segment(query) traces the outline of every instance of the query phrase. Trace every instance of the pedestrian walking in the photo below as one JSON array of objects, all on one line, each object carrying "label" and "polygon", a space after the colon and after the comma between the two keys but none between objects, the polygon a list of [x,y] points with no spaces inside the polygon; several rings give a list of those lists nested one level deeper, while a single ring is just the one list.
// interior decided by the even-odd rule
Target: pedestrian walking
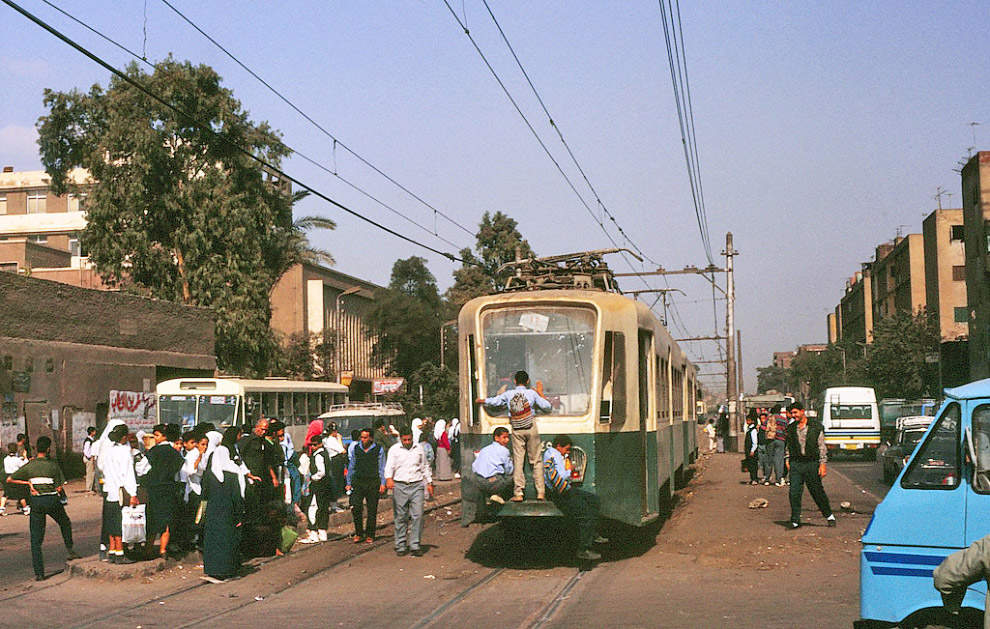
[{"label": "pedestrian walking", "polygon": [[460,479],[462,473],[461,466],[462,460],[461,455],[460,440],[461,426],[458,418],[453,418],[450,422],[447,432],[450,443],[451,462],[454,473],[454,479]]},{"label": "pedestrian walking", "polygon": [[348,457],[335,422],[330,422],[324,440],[324,447],[330,459],[330,474],[332,482],[332,494],[330,506],[331,513],[341,511],[336,502],[343,496],[346,483],[344,472],[347,466]]},{"label": "pedestrian walking", "polygon": [[97,485],[96,462],[92,449],[96,436],[96,429],[94,425],[87,427],[87,435],[83,442],[83,459],[85,466],[85,490],[87,494],[95,494],[97,491]]},{"label": "pedestrian walking", "polygon": [[430,467],[421,444],[414,444],[411,429],[403,426],[399,430],[401,440],[389,449],[384,472],[387,488],[393,492],[393,504],[395,551],[399,557],[410,553],[418,557],[424,554],[421,544],[425,493],[433,495],[434,491]]},{"label": "pedestrian walking", "polygon": [[330,505],[333,493],[332,480],[330,469],[330,459],[323,443],[323,435],[315,435],[309,439],[314,449],[308,458],[309,486],[310,493],[315,504],[315,511],[311,502],[306,512],[309,536],[300,543],[308,543],[324,542],[328,540],[327,530],[329,521]]},{"label": "pedestrian walking", "polygon": [[758,474],[758,459],[757,454],[759,435],[759,431],[757,425],[756,409],[751,409],[752,412],[748,413],[746,419],[746,425],[744,443],[744,453],[743,466],[749,474],[749,485],[759,485]]},{"label": "pedestrian walking", "polygon": [[768,427],[772,421],[776,425],[772,435],[768,431],[768,437],[772,436],[773,440],[768,439],[768,456],[772,465],[776,480],[775,485],[781,487],[788,483],[788,471],[785,465],[787,428],[790,422],[787,411],[778,404],[771,408],[768,420]]},{"label": "pedestrian walking", "polygon": [[237,443],[241,436],[241,428],[234,426],[225,431],[219,445],[210,456],[207,471],[203,477],[203,498],[207,503],[203,517],[203,557],[204,579],[212,583],[221,583],[236,575],[240,567],[240,543],[244,498],[246,469],[237,456]]},{"label": "pedestrian walking", "polygon": [[453,474],[451,464],[451,446],[447,432],[447,425],[445,420],[441,419],[436,422],[434,429],[434,437],[437,443],[436,460],[436,478],[440,481],[447,481],[452,480]]},{"label": "pedestrian walking", "polygon": [[8,453],[4,460],[4,492],[0,500],[0,516],[6,516],[6,505],[9,500],[19,507],[19,511],[25,515],[29,515],[30,509],[27,504],[27,500],[29,493],[27,487],[21,484],[10,482],[9,477],[28,462],[18,454],[18,447],[16,443],[10,443],[8,447]]},{"label": "pedestrian walking", "polygon": [[472,464],[471,477],[464,482],[462,489],[467,495],[462,495],[462,516],[461,525],[465,527],[470,525],[475,519],[480,499],[484,498],[487,504],[493,502],[501,504],[512,494],[514,483],[512,477],[513,465],[508,446],[510,439],[509,430],[499,425],[493,432],[493,441],[478,452]]},{"label": "pedestrian walking", "polygon": [[[353,543],[373,543],[377,524],[378,499],[387,492],[384,474],[385,460],[385,450],[375,442],[371,428],[361,429],[359,441],[352,444],[348,469],[346,490],[350,493],[350,504],[355,527]],[[367,520],[362,519],[367,508]]]},{"label": "pedestrian walking", "polygon": [[600,503],[598,496],[576,487],[571,483],[566,461],[572,446],[572,440],[566,435],[557,435],[554,439],[551,447],[546,448],[544,456],[544,467],[551,500],[566,516],[575,520],[579,530],[579,549],[577,553],[578,560],[593,561],[600,559],[601,555],[593,550],[593,543],[606,543],[607,539],[595,536]]},{"label": "pedestrian walking", "polygon": [[809,422],[801,403],[795,402],[788,406],[788,412],[794,421],[787,427],[787,440],[788,458],[786,464],[791,479],[789,494],[791,513],[790,526],[795,529],[801,526],[801,507],[804,485],[808,490],[829,526],[836,526],[836,521],[821,481],[826,475],[827,451],[824,441],[822,425],[818,422]]},{"label": "pedestrian walking", "polygon": [[512,430],[511,437],[514,472],[514,492],[513,501],[520,502],[524,500],[525,479],[524,464],[527,457],[533,469],[533,476],[537,494],[537,500],[545,500],[544,461],[541,455],[542,443],[540,439],[535,417],[536,412],[548,413],[552,412],[552,406],[542,393],[542,383],[538,381],[536,390],[529,388],[530,378],[526,371],[519,371],[514,374],[515,388],[489,398],[475,400],[479,404],[483,404],[489,412],[497,412],[503,408],[508,410]]},{"label": "pedestrian walking", "polygon": [[703,431],[708,438],[708,453],[711,454],[715,452],[717,447],[715,419],[710,419],[708,423],[704,427]]},{"label": "pedestrian walking", "polygon": [[717,453],[725,453],[725,442],[730,432],[728,412],[723,408],[720,409],[716,426],[716,431]]},{"label": "pedestrian walking", "polygon": [[58,464],[49,457],[51,439],[46,436],[38,437],[36,444],[37,456],[14,472],[7,481],[27,486],[30,494],[30,543],[33,567],[37,582],[45,579],[42,545],[44,539],[47,517],[51,517],[59,526],[67,552],[67,559],[71,560],[81,558],[74,550],[71,523],[60,498],[65,482],[61,469]]}]

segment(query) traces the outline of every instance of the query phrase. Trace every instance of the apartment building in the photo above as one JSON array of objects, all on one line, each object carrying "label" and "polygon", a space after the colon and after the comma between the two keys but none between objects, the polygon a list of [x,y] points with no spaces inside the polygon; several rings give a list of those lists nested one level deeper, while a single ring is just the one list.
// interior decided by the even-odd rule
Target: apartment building
[{"label": "apartment building", "polygon": [[965,247],[965,271],[968,313],[970,378],[974,380],[990,377],[990,151],[980,151],[971,157],[961,171],[962,192],[963,232]]}]

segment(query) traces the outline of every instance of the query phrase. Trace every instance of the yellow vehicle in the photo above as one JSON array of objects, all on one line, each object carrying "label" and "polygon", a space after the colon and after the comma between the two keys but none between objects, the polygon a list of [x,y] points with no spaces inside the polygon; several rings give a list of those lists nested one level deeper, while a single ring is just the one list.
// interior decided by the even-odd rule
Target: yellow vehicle
[{"label": "yellow vehicle", "polygon": [[[458,319],[459,351],[462,469],[469,470],[476,451],[489,443],[495,427],[508,425],[508,417],[492,415],[472,401],[492,396],[512,385],[511,380],[516,370],[527,370],[534,385],[540,380],[553,412],[537,416],[539,432],[544,443],[561,433],[573,439],[570,464],[573,482],[600,496],[602,516],[640,528],[656,520],[697,453],[697,371],[649,307],[620,293],[602,256],[617,249],[514,262],[516,274],[502,293],[473,299],[463,306]],[[560,516],[551,503],[527,502],[506,504],[500,517]],[[531,481],[526,490],[527,500],[536,496]]]}]

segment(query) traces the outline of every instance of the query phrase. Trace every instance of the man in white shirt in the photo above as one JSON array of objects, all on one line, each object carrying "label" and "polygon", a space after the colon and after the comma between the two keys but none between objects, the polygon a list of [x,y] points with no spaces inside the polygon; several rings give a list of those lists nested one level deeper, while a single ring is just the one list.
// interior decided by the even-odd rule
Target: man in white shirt
[{"label": "man in white shirt", "polygon": [[85,489],[87,494],[95,495],[97,491],[96,462],[95,457],[92,451],[92,446],[95,441],[96,428],[90,425],[87,429],[87,436],[84,440],[83,445],[83,458],[85,465],[86,476],[85,479]]},{"label": "man in white shirt", "polygon": [[403,426],[400,431],[400,441],[389,448],[384,474],[387,488],[393,491],[393,506],[396,555],[403,556],[410,553],[418,557],[425,554],[420,544],[423,523],[424,485],[430,496],[434,493],[431,471],[425,452],[420,444],[413,444],[412,432],[409,427]]}]

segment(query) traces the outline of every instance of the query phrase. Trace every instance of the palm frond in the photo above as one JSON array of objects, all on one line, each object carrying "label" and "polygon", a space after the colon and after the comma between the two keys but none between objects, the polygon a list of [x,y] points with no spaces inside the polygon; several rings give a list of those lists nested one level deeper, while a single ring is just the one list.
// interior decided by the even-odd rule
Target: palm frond
[{"label": "palm frond", "polygon": [[332,219],[325,217],[312,215],[301,217],[293,221],[293,225],[298,229],[304,231],[319,229],[334,230],[337,224]]}]

